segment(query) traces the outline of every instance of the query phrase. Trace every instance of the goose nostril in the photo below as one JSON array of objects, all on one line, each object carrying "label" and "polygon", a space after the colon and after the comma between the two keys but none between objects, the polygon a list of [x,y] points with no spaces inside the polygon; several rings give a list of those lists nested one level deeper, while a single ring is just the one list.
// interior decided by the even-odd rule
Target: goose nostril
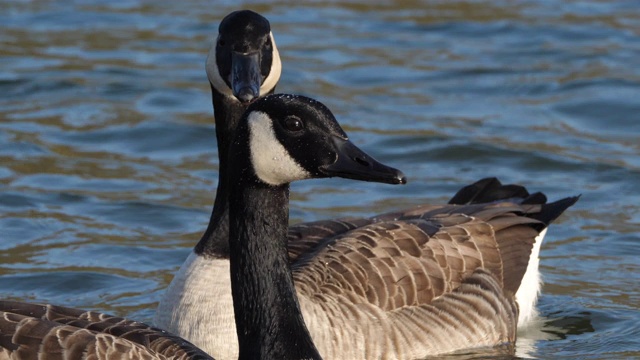
[{"label": "goose nostril", "polygon": [[366,167],[369,167],[370,165],[371,164],[367,161],[359,157],[357,157],[353,160],[360,164]]}]

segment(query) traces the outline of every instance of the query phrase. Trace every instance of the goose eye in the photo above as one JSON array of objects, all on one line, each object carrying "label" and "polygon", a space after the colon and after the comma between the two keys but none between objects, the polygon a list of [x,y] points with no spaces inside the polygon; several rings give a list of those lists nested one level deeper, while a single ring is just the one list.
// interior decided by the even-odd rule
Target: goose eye
[{"label": "goose eye", "polygon": [[265,47],[270,48],[272,44],[271,42],[271,38],[269,37],[268,37],[265,43]]},{"label": "goose eye", "polygon": [[287,130],[295,132],[300,131],[303,129],[303,123],[300,119],[296,117],[291,116],[287,118],[286,118],[284,123],[285,127]]},{"label": "goose eye", "polygon": [[218,46],[225,46],[226,42],[222,39],[219,39],[218,42]]}]

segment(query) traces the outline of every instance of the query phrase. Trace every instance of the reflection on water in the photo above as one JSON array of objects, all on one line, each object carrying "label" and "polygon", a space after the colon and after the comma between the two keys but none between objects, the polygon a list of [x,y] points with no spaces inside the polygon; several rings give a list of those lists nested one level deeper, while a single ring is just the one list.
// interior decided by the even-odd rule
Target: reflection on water
[{"label": "reflection on water", "polygon": [[[277,90],[311,95],[330,105],[354,141],[381,160],[403,169],[411,182],[402,188],[337,180],[304,182],[293,186],[291,217],[296,222],[350,214],[363,215],[430,201],[444,201],[460,187],[488,175],[546,192],[551,199],[581,193],[581,200],[554,224],[542,249],[541,267],[545,280],[538,323],[522,331],[516,350],[519,357],[596,359],[640,356],[640,322],[639,211],[640,195],[640,106],[637,99],[640,92],[640,9],[635,1],[496,2],[390,2],[374,5],[364,2],[299,3],[280,1],[250,5],[270,18],[284,63],[283,78]],[[142,3],[134,0],[113,4],[85,2],[5,2],[0,19],[0,284],[5,297],[42,301],[105,311],[149,321],[162,291],[206,225],[216,183],[217,159],[210,98],[203,63],[220,18],[237,7],[234,1],[213,5],[203,1]],[[494,350],[488,353],[458,354],[447,358],[505,358]]]}]

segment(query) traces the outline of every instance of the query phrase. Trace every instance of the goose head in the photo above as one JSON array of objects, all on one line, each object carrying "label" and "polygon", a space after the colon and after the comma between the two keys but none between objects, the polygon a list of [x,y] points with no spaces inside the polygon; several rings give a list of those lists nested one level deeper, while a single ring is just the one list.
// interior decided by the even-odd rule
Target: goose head
[{"label": "goose head", "polygon": [[225,96],[234,99],[244,104],[273,91],[280,77],[281,71],[281,61],[270,26],[269,21],[258,13],[248,10],[234,11],[226,16],[219,25],[219,33],[215,42],[211,47],[206,62],[206,70],[209,81],[214,89]]},{"label": "goose head", "polygon": [[[393,184],[406,184],[406,179],[402,172],[379,162],[352,143],[329,109],[320,102],[303,96],[278,94],[264,97],[257,100],[249,106],[239,126],[247,129],[238,128],[238,134],[248,134],[248,139],[234,142],[236,146],[244,142],[248,143],[250,163],[255,177],[264,183],[273,186],[284,185],[294,181],[313,178],[340,177],[357,180],[379,182]],[[230,157],[234,158],[238,154],[231,150]]]}]

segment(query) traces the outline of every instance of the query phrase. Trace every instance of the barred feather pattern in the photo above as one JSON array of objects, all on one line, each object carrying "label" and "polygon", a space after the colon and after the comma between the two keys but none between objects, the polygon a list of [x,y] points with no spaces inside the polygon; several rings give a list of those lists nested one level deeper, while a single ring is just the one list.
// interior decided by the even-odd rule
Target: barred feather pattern
[{"label": "barred feather pattern", "polygon": [[322,356],[327,359],[343,358],[348,359],[420,359],[431,355],[447,353],[456,350],[477,347],[511,346],[515,341],[518,310],[513,295],[505,293],[494,275],[482,269],[477,269],[453,291],[437,298],[431,303],[412,306],[406,306],[387,312],[372,304],[352,302],[347,293],[333,297],[334,301],[329,302],[326,296],[300,295],[306,299],[303,309],[309,327],[316,330],[323,327],[332,331],[312,331],[312,337]]},{"label": "barred feather pattern", "polygon": [[407,211],[385,214],[369,220],[370,224],[340,224],[345,228],[354,228],[335,237],[297,248],[296,260],[292,264],[293,274],[303,314],[315,344],[324,358],[379,359],[411,359],[449,352],[464,348],[495,346],[514,342],[518,311],[514,296],[526,269],[535,239],[539,232],[535,227],[543,224],[538,220],[522,215],[541,211],[541,205],[524,205],[503,203],[460,206],[452,205],[418,207]]},{"label": "barred feather pattern", "polygon": [[142,323],[93,311],[87,311],[51,305],[34,304],[12,301],[0,301],[0,360],[11,359],[21,360],[36,359],[46,360],[51,359],[114,359],[170,359],[174,360],[193,359],[213,359],[211,357],[188,342],[174,335]]}]

